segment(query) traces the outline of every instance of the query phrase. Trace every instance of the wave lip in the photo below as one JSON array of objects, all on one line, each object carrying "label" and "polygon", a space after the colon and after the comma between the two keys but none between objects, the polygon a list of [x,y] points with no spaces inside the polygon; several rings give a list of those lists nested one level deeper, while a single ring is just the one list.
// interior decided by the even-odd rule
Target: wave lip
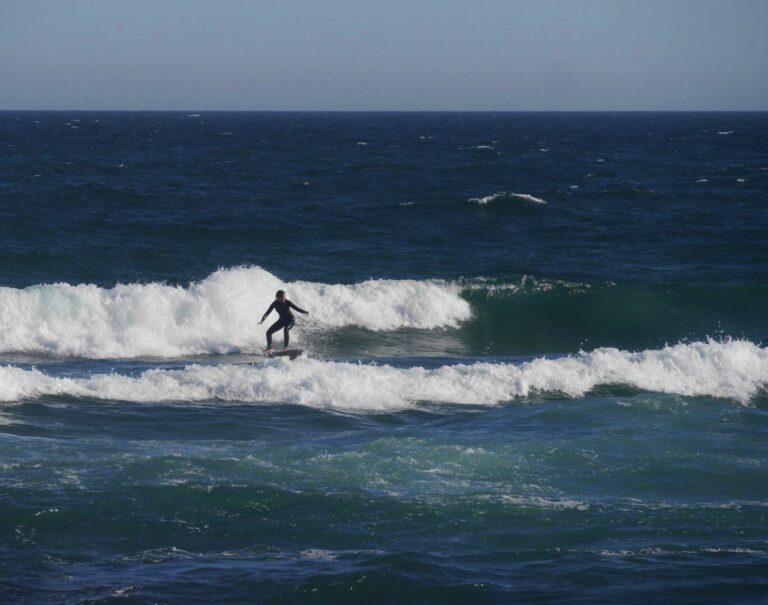
[{"label": "wave lip", "polygon": [[480,205],[486,205],[497,200],[510,199],[517,199],[533,203],[547,205],[546,201],[530,194],[524,193],[506,192],[502,191],[487,196],[475,198],[470,198],[469,201]]},{"label": "wave lip", "polygon": [[729,399],[745,404],[768,384],[768,350],[748,341],[709,342],[669,345],[663,349],[632,352],[604,348],[556,359],[542,358],[520,364],[490,363],[448,365],[433,369],[418,367],[405,368],[303,359],[292,362],[280,360],[253,365],[192,365],[176,370],[152,369],[134,377],[116,374],[104,374],[81,378],[52,377],[38,370],[27,370],[12,366],[0,367],[0,401],[13,401],[44,396],[68,396],[139,402],[188,402],[211,401],[250,403],[290,403],[314,407],[369,411],[391,410],[412,407],[423,401],[445,404],[495,405],[535,393],[558,393],[574,398],[581,397],[599,385],[623,385],[642,390],[691,396],[711,396]]},{"label": "wave lip", "polygon": [[394,280],[369,280],[352,285],[328,284],[299,281],[286,283],[258,266],[219,270],[203,280],[184,287],[159,283],[123,284],[107,289],[93,285],[45,284],[22,289],[0,287],[0,352],[20,352],[99,359],[150,356],[166,357],[229,352],[263,346],[265,326],[259,326],[258,322],[279,288],[284,288],[296,304],[310,311],[309,317],[302,316],[297,332],[327,329],[353,325],[372,330],[391,330],[405,327],[423,329],[454,327],[470,317],[470,306],[460,295],[460,286],[438,281]]}]

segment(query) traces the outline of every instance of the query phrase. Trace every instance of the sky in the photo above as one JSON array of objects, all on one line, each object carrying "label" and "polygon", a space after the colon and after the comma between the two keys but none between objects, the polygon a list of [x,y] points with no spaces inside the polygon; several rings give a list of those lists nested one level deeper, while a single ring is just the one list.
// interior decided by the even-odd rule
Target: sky
[{"label": "sky", "polygon": [[768,110],[768,0],[0,0],[0,109],[245,110],[473,110],[477,111],[686,110]]}]

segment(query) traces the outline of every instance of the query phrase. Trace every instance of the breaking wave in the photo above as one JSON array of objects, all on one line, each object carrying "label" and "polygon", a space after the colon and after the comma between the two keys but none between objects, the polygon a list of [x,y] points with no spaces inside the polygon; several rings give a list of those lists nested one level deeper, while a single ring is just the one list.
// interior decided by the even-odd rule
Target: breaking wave
[{"label": "breaking wave", "polygon": [[768,384],[768,350],[748,341],[710,342],[671,345],[662,349],[630,352],[608,347],[556,359],[541,358],[522,363],[485,363],[446,365],[433,369],[419,367],[399,368],[388,365],[371,365],[303,359],[292,362],[278,360],[251,365],[191,365],[178,370],[152,369],[135,376],[103,374],[81,378],[53,377],[40,371],[8,366],[0,367],[0,401],[11,401],[48,396],[67,396],[138,402],[189,402],[217,400],[227,402],[270,403],[281,402],[315,407],[370,411],[400,409],[422,402],[493,405],[538,393],[558,393],[570,397],[581,397],[599,385],[621,385],[646,391],[727,398],[745,404]]},{"label": "breaking wave", "polygon": [[258,322],[279,288],[286,289],[291,300],[310,311],[310,316],[303,316],[298,331],[355,326],[373,330],[390,330],[406,327],[424,329],[455,326],[470,317],[470,304],[460,296],[460,286],[441,281],[391,280],[370,280],[350,285],[316,283],[300,281],[286,283],[258,266],[219,270],[203,280],[184,287],[159,283],[121,284],[109,289],[87,284],[73,285],[63,283],[38,285],[22,289],[0,287],[0,352],[21,352],[100,359],[151,356],[167,357],[228,352],[257,348],[263,344],[264,328]]}]

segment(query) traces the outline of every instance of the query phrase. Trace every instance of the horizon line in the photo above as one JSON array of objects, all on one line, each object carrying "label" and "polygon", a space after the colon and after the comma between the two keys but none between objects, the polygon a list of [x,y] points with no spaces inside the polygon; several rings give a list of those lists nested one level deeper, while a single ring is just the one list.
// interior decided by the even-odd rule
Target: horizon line
[{"label": "horizon line", "polygon": [[768,108],[764,109],[189,109],[185,108],[171,109],[155,109],[77,108],[38,108],[34,109],[0,108],[0,113],[7,112],[19,113],[24,112],[115,112],[173,113],[186,112],[221,113],[492,113],[626,113],[763,113],[768,112]]}]

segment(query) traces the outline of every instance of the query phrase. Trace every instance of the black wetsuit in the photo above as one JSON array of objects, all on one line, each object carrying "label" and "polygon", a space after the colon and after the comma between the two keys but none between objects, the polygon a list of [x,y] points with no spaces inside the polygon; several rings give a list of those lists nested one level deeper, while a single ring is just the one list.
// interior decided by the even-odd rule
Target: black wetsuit
[{"label": "black wetsuit", "polygon": [[263,322],[273,309],[277,311],[279,318],[267,331],[267,348],[271,348],[272,342],[272,334],[282,328],[284,329],[284,346],[287,348],[289,344],[289,330],[293,327],[295,320],[294,316],[291,312],[291,308],[306,315],[308,312],[296,306],[290,301],[286,299],[284,303],[277,300],[273,301],[262,319]]}]

